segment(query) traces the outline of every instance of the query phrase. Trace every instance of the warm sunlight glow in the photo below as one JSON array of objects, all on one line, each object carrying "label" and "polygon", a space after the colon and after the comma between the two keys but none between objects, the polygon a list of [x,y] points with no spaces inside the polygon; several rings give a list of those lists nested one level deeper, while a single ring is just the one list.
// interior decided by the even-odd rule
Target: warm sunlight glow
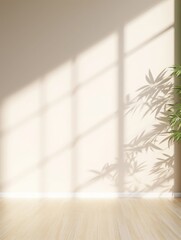
[{"label": "warm sunlight glow", "polygon": [[174,1],[172,0],[166,0],[156,5],[156,6],[139,16],[135,19],[125,25],[124,38],[124,53],[128,53],[143,44],[150,39],[174,24]]},{"label": "warm sunlight glow", "polygon": [[43,85],[42,96],[44,103],[50,103],[53,101],[58,100],[61,98],[66,97],[67,94],[70,94],[71,90],[72,78],[72,63],[71,61],[62,65],[56,69],[44,76],[42,84]]},{"label": "warm sunlight glow", "polygon": [[40,190],[39,185],[39,171],[37,165],[41,158],[41,146],[40,139],[41,141],[40,130],[40,126],[41,120],[39,115],[30,119],[9,131],[5,132],[4,133],[1,139],[2,145],[1,154],[3,175],[4,190],[13,191],[36,191]]},{"label": "warm sunlight glow", "polygon": [[78,82],[81,83],[86,81],[89,80],[95,76],[99,74],[104,73],[104,71],[112,65],[116,63],[118,59],[118,37],[116,33],[115,33],[113,34],[112,34],[108,37],[98,43],[94,46],[79,55],[77,59],[77,68]]},{"label": "warm sunlight glow", "polygon": [[77,121],[78,127],[78,134],[81,134],[97,125],[102,121],[104,121],[117,111],[118,105],[117,101],[118,97],[117,94],[118,68],[115,66],[109,69],[104,71],[101,75],[93,79],[89,84],[82,87],[77,93],[77,113],[78,123]]},{"label": "warm sunlight glow", "polygon": [[22,192],[26,191],[69,192],[73,191],[84,192],[88,191],[99,192],[110,192],[116,188],[109,183],[109,179],[96,176],[98,172],[104,171],[104,167],[109,164],[116,163],[118,145],[117,141],[118,121],[117,123],[118,97],[118,36],[114,33],[104,39],[94,46],[80,54],[71,61],[68,61],[46,74],[30,85],[4,99],[1,110],[2,136],[3,180],[3,186],[6,191],[15,191]]},{"label": "warm sunlight glow", "polygon": [[41,103],[40,94],[41,89],[40,83],[39,81],[35,81],[35,82],[13,94],[5,99],[4,100],[1,105],[1,129],[4,130],[8,130],[8,128],[11,128],[19,124],[21,125],[23,121],[26,121],[34,115],[40,110]]},{"label": "warm sunlight glow", "polygon": [[[157,84],[165,78],[162,76],[158,77],[161,71],[167,67],[172,66],[174,62],[174,0],[166,0],[157,5],[135,19],[125,25],[124,30],[124,92],[126,107],[132,109],[124,118],[124,128],[125,132],[124,139],[126,145],[125,150],[125,158],[129,167],[125,172],[125,188],[132,192],[138,192],[151,191],[155,190],[159,192],[170,192],[173,186],[173,148],[168,146],[168,142],[161,141],[168,136],[164,135],[168,130],[164,129],[164,122],[160,123],[160,117],[162,117],[165,105],[164,101],[168,98],[162,90],[167,88],[167,81],[160,86]],[[164,148],[164,153],[161,152]],[[139,87],[142,89],[138,91]]]},{"label": "warm sunlight glow", "polygon": [[46,196],[86,196],[114,196],[130,193],[165,192],[171,193],[173,189],[174,170],[173,147],[168,147],[168,142],[162,141],[168,131],[168,126],[165,119],[161,118],[161,114],[166,110],[169,90],[173,84],[172,80],[165,79],[162,70],[174,64],[174,40],[175,31],[174,0],[144,1],[113,1],[81,1],[77,4],[70,4],[65,1],[58,1],[54,4],[49,1],[38,5],[42,12],[34,11],[34,3],[21,3],[11,6],[4,2],[1,11],[3,20],[1,33],[2,37],[2,46],[0,102],[0,192],[21,194],[25,193]]},{"label": "warm sunlight glow", "polygon": [[[109,183],[113,180],[116,170],[112,164],[116,164],[114,165],[117,166],[117,150],[118,146],[117,139],[118,125],[116,116],[113,116],[109,119],[105,119],[105,121],[94,129],[91,132],[81,139],[77,147],[78,157],[78,167],[79,171],[77,192],[84,192],[88,191],[93,192],[97,191],[97,193],[104,192],[116,192],[116,185]],[[115,170],[110,172],[111,167]]]},{"label": "warm sunlight glow", "polygon": [[59,153],[55,154],[49,158],[47,158],[47,162],[46,163],[42,169],[41,182],[42,183],[41,190],[43,189],[48,192],[50,193],[55,192],[71,192],[72,190],[72,185],[71,187],[72,179],[71,163],[72,153],[71,148],[67,149],[68,150],[57,152]]},{"label": "warm sunlight glow", "polygon": [[72,121],[75,121],[72,117],[71,110],[71,98],[69,97],[63,101],[48,108],[42,116],[42,126],[41,124],[44,144],[44,149],[43,153],[45,157],[50,156],[48,155],[54,154],[60,151],[68,145],[73,140],[72,137]]}]

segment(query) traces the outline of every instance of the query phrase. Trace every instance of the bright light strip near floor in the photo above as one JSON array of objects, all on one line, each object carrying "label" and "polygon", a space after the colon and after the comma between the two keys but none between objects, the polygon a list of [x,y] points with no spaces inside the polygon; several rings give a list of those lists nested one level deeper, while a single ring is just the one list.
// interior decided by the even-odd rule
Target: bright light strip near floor
[{"label": "bright light strip near floor", "polygon": [[10,193],[6,192],[8,193],[0,193],[0,198],[9,199],[9,198],[14,199],[107,199],[126,198],[146,198],[150,199],[161,198],[175,198],[173,197],[179,198],[181,197],[181,193],[174,193],[170,192],[160,193],[156,192],[144,193],[145,192],[133,193],[128,192],[122,193],[74,193],[26,193],[20,193],[22,192],[14,193]]}]

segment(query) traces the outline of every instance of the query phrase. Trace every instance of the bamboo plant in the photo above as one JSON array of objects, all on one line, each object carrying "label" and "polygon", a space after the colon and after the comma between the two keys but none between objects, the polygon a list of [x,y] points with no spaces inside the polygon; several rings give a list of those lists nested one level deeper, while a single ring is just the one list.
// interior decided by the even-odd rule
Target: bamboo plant
[{"label": "bamboo plant", "polygon": [[174,140],[172,141],[177,142],[181,141],[181,65],[177,65],[177,66],[172,67],[172,77],[173,75],[176,79],[177,83],[175,87],[174,88],[175,96],[174,103],[169,105],[171,106],[170,107],[168,113],[168,118],[171,130],[170,131],[170,140]]}]

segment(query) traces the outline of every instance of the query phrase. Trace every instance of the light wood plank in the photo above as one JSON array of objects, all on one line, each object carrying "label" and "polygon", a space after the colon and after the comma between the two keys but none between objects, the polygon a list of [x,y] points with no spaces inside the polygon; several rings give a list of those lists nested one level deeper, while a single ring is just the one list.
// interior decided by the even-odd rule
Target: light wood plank
[{"label": "light wood plank", "polygon": [[128,199],[106,200],[33,200],[14,200],[0,200],[0,240],[31,240],[29,239],[38,240],[143,240],[177,240],[181,239],[181,199],[168,200],[158,199]]}]

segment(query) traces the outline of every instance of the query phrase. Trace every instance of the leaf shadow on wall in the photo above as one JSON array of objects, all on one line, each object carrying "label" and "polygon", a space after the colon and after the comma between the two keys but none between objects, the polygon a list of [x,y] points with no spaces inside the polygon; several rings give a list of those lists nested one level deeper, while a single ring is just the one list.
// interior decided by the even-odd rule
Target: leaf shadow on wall
[{"label": "leaf shadow on wall", "polygon": [[[1,66],[0,117],[0,138],[1,142],[0,161],[0,191],[47,192],[51,191],[62,192],[73,191],[81,181],[87,180],[85,170],[93,168],[91,160],[95,156],[94,162],[100,158],[104,167],[103,171],[109,176],[105,170],[108,169],[111,178],[117,179],[116,186],[120,192],[123,188],[122,181],[123,177],[117,170],[122,165],[130,167],[127,163],[122,161],[123,143],[123,101],[122,97],[124,93],[125,57],[144,47],[154,39],[160,37],[172,28],[173,22],[169,21],[168,26],[156,23],[153,37],[149,35],[141,41],[137,48],[127,52],[125,47],[127,30],[140,19],[146,27],[145,16],[151,16],[155,19],[154,13],[156,9],[166,14],[168,10],[167,1],[159,0],[146,1],[142,0],[135,2],[128,0],[121,1],[117,0],[112,1],[108,0],[88,1],[47,1],[40,0],[32,2],[20,1],[9,4],[3,1],[0,8],[1,24]],[[115,118],[117,123],[117,115],[120,119],[117,133],[115,125],[115,138],[116,146],[112,155],[105,160],[104,155],[100,156],[94,148],[88,147],[95,141],[91,140],[88,144],[81,145],[91,134],[95,136],[99,134],[98,130],[102,128],[111,120]],[[104,94],[111,102],[115,99],[115,112],[118,103],[118,111],[114,113],[108,103],[103,117],[97,118],[97,112],[102,111],[102,107],[105,102],[100,104],[100,110],[85,112],[81,104],[85,102],[86,109],[95,108],[91,101]],[[120,85],[113,89],[117,92],[111,99],[109,90],[105,95],[102,85],[98,83],[99,78],[105,80],[104,75],[112,68],[116,68],[115,80]],[[103,49],[104,42],[112,36],[116,40],[111,43],[113,50],[107,47],[109,53],[115,55],[113,62],[109,62],[109,54],[101,50],[100,52],[94,49]],[[85,124],[89,121],[88,117],[84,118],[86,116],[96,116],[91,125],[83,130],[81,122],[85,118]],[[93,81],[97,90],[97,82],[101,87],[95,96],[94,87],[90,87]],[[117,156],[117,164],[104,164]],[[101,154],[112,139],[100,146]],[[94,175],[92,181],[99,180],[103,175]],[[109,133],[105,128],[104,134],[109,138]],[[135,29],[140,32],[139,21]],[[137,162],[133,168],[139,168]],[[89,72],[84,75],[86,71],[85,65]],[[99,57],[104,60],[99,63]],[[82,146],[88,146],[87,151]],[[81,90],[84,85],[86,90]],[[86,91],[91,94],[86,96]],[[90,155],[92,151],[96,155]],[[111,86],[115,85],[112,80]],[[127,37],[132,39],[132,35]],[[95,69],[91,67],[92,63]]]},{"label": "leaf shadow on wall", "polygon": [[[156,156],[156,160],[148,172],[148,176],[152,179],[151,183],[144,183],[138,180],[136,183],[132,180],[124,182],[124,188],[130,192],[142,192],[153,191],[166,192],[173,191],[174,169],[173,171],[174,163],[174,156],[164,150],[169,150],[172,144],[169,140],[169,133],[168,113],[169,105],[173,100],[173,84],[172,77],[168,74],[166,70],[164,70],[155,78],[150,70],[146,76],[146,84],[137,90],[137,93],[135,97],[131,99],[127,98],[127,102],[125,104],[125,117],[134,117],[134,114],[138,114],[143,113],[142,118],[149,117],[154,117],[156,121],[152,126],[152,131],[147,131],[146,129],[134,137],[126,144],[124,144],[124,170],[129,179],[135,179],[134,176],[141,174],[146,170],[146,166],[149,160],[139,161],[140,154],[149,154],[150,152],[154,152],[154,156]],[[115,185],[117,187],[119,183],[118,182],[120,178],[118,164],[106,163],[101,170],[90,170],[94,175],[94,176],[89,183],[96,181],[102,178],[106,178],[110,180],[110,183]],[[171,184],[167,183],[171,182]]]}]

